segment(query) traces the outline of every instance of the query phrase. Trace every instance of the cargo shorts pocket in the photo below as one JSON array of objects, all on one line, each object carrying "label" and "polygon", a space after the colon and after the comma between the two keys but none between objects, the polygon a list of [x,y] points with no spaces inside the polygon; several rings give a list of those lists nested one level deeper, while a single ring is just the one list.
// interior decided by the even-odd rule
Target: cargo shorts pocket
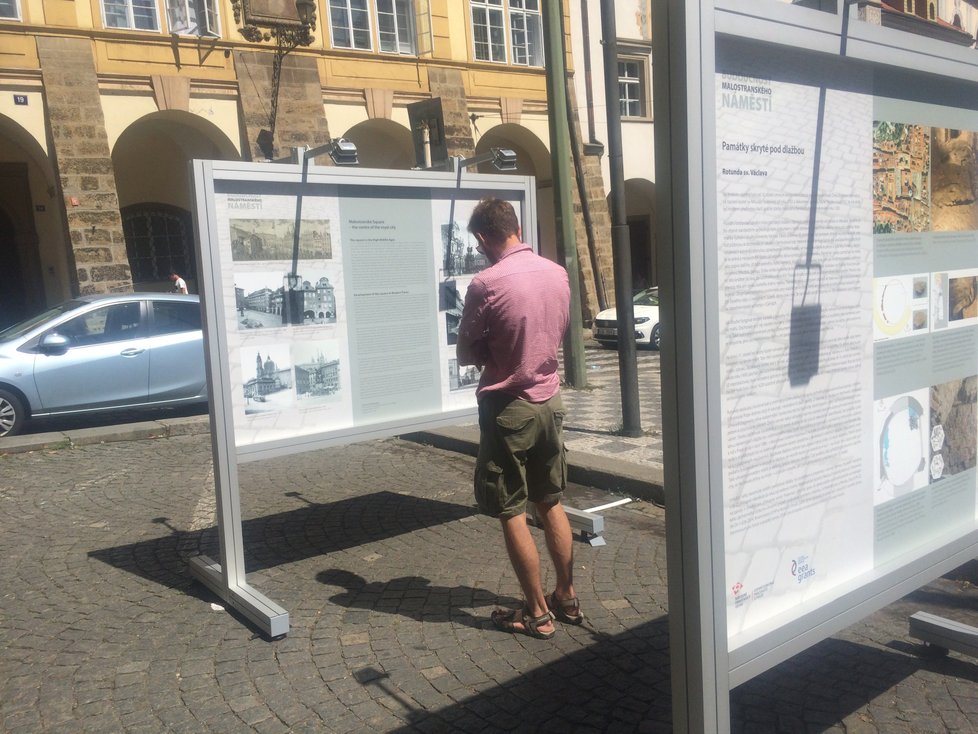
[{"label": "cargo shorts pocket", "polygon": [[488,463],[477,467],[474,480],[474,492],[477,505],[481,512],[492,517],[498,517],[503,511],[503,501],[505,494],[505,486],[503,470],[493,462]]},{"label": "cargo shorts pocket", "polygon": [[514,402],[496,417],[496,422],[499,436],[505,445],[508,452],[515,458],[525,457],[525,452],[532,448],[536,440],[536,416],[532,409],[525,405]]}]

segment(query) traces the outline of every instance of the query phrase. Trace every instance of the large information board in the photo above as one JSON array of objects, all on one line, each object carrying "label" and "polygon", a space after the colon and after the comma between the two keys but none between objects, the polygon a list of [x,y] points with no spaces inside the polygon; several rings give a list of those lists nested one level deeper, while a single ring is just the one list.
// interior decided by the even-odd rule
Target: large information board
[{"label": "large information board", "polygon": [[732,650],[769,631],[783,613],[798,614],[846,589],[846,584],[977,529],[978,487],[975,468],[978,426],[978,120],[974,111],[880,97],[857,88],[831,89],[800,77],[786,81],[783,64],[779,77],[722,73],[717,75],[717,205],[721,385],[728,638]]},{"label": "large information board", "polygon": [[657,146],[665,241],[674,243],[666,262],[665,309],[677,335],[663,356],[664,418],[664,431],[670,542],[670,595],[677,730],[727,731],[730,689],[978,554],[978,61],[972,51],[866,22],[855,3],[718,2],[656,5],[662,55],[656,63],[657,134],[671,142]]},{"label": "large information board", "polygon": [[329,167],[304,168],[300,165],[196,161],[192,162],[200,249],[199,276],[204,313],[221,546],[221,563],[205,557],[192,560],[193,573],[273,637],[288,630],[288,613],[247,585],[244,569],[237,467],[239,463],[475,419],[478,370],[457,365],[455,345],[466,290],[473,277],[489,264],[465,228],[476,201],[489,194],[512,202],[532,243],[536,230],[534,181],[528,177]]}]

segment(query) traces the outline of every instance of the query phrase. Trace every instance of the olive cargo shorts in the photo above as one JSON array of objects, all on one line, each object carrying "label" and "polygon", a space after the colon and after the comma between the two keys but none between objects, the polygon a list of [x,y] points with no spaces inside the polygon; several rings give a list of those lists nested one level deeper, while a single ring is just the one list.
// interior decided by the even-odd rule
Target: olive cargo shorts
[{"label": "olive cargo shorts", "polygon": [[525,512],[527,501],[549,504],[559,500],[566,486],[566,453],[562,436],[562,426],[566,411],[559,393],[543,403],[532,403],[500,393],[488,393],[479,402],[480,445],[474,480],[475,496],[480,511],[492,517],[513,517]]}]

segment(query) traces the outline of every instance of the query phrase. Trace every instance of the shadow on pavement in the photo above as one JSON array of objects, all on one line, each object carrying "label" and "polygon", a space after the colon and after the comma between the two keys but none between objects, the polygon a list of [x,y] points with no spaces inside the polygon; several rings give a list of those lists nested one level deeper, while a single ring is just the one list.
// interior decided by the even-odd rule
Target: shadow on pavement
[{"label": "shadow on pavement", "polygon": [[383,581],[369,582],[361,576],[343,569],[330,569],[318,573],[316,579],[325,585],[345,588],[344,592],[330,597],[329,601],[340,606],[402,615],[420,622],[451,622],[482,630],[488,626],[486,618],[474,616],[463,608],[479,607],[494,604],[515,608],[519,606],[522,600],[510,597],[501,597],[490,591],[469,586],[432,586],[429,579],[417,576],[406,576]]},{"label": "shadow on pavement", "polygon": [[[496,631],[484,620],[466,610],[497,602],[494,592],[467,586],[439,586],[418,575],[373,581],[346,570],[327,567],[316,575],[319,582],[340,589],[329,601],[364,613],[396,614],[417,621],[424,631],[425,647],[436,640],[444,671],[427,673],[409,666],[385,671],[376,665],[350,668],[350,674],[372,697],[397,702],[402,732],[483,731],[672,731],[668,621],[665,615],[611,635],[585,627],[563,627],[551,642]],[[974,666],[953,658],[919,660],[916,648],[894,642],[886,649],[834,638],[822,642],[737,688],[731,695],[731,721],[734,734],[839,731],[840,723],[869,709],[876,731],[906,730],[898,724],[901,712],[889,701],[904,681],[923,669],[971,683],[978,681]],[[474,507],[383,491],[326,503],[317,503],[243,522],[247,570],[256,571],[351,548],[473,516]],[[210,595],[189,576],[186,557],[202,552],[217,558],[216,529],[182,530],[165,517],[147,520],[171,528],[165,537],[93,551],[88,555],[118,568],[205,599]],[[496,682],[476,693],[460,681],[478,656],[479,667]],[[451,697],[456,703],[438,708],[418,703],[431,686]],[[437,624],[453,623],[456,637],[446,637]],[[886,729],[889,715],[896,728]],[[504,606],[517,600],[497,599]],[[287,496],[306,501],[298,492]],[[454,654],[443,652],[456,645]]]},{"label": "shadow on pavement", "polygon": [[[634,731],[665,734],[673,731],[671,705],[667,618],[661,617],[621,634],[600,640],[568,655],[555,654],[556,661],[515,677],[509,682],[436,711],[408,710],[403,713],[408,723],[397,731],[403,734],[420,731],[507,731],[530,732],[563,731]],[[731,694],[731,729],[734,734],[769,734],[838,731],[840,723],[926,666],[908,655],[832,638],[735,689]],[[354,677],[374,696],[382,694],[403,701],[397,686],[385,672],[374,669],[354,670]],[[951,660],[934,672],[944,675],[960,674],[967,664]]]},{"label": "shadow on pavement", "polygon": [[[309,503],[306,507],[242,521],[246,569],[248,573],[262,570],[459,520],[476,514],[475,508],[447,502],[383,491],[327,503]],[[123,570],[173,588],[188,590],[193,581],[187,566],[187,558],[202,553],[213,558],[220,558],[216,526],[195,531],[183,530],[173,525],[169,518],[159,517],[148,521],[169,527],[171,534],[164,537],[89,552],[89,556]],[[303,498],[298,492],[288,496]]]},{"label": "shadow on pavement", "polygon": [[[571,731],[672,732],[667,617],[661,617],[616,635],[600,636],[588,645],[569,652],[557,646],[561,637],[572,634],[564,625],[552,642],[529,641],[536,648],[540,645],[554,644],[553,662],[518,675],[511,668],[512,680],[477,695],[462,699],[455,705],[435,711],[406,711],[407,724],[397,732],[487,731],[509,731],[528,732]],[[518,651],[527,638],[489,630],[485,634],[502,636],[502,643],[491,642],[497,650],[508,644]],[[394,695],[384,676],[362,683]],[[437,687],[438,678],[430,681]]]}]

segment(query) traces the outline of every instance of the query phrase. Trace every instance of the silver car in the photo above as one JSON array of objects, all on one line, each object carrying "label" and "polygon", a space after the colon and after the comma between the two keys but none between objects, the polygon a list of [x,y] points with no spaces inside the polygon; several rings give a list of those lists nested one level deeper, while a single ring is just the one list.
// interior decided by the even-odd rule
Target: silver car
[{"label": "silver car", "polygon": [[207,394],[199,298],[195,296],[153,293],[128,293],[81,297],[70,300],[0,332],[0,436],[15,435],[29,418],[120,409],[207,402]]}]

